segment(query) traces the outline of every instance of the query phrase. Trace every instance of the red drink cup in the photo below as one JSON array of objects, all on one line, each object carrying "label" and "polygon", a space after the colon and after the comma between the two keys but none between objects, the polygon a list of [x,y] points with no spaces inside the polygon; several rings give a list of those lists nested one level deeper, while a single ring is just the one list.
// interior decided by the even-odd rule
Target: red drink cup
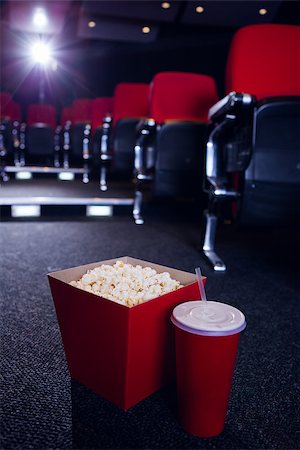
[{"label": "red drink cup", "polygon": [[176,363],[178,406],[179,420],[185,430],[190,433],[202,437],[209,437],[217,435],[223,431],[228,404],[240,333],[246,326],[245,318],[242,312],[232,306],[217,302],[209,301],[190,301],[177,306],[174,310],[171,319],[176,329]]}]

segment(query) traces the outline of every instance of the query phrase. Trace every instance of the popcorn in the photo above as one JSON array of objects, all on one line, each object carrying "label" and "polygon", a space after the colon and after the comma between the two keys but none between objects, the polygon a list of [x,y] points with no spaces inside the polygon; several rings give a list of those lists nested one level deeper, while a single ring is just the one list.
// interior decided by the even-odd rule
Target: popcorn
[{"label": "popcorn", "polygon": [[153,269],[149,267],[135,266],[125,263],[118,259],[114,265],[110,265],[104,264],[89,271],[82,276],[80,280],[69,282],[73,286],[82,289],[107,299],[112,300],[130,307],[143,303],[157,297],[178,289],[182,287],[179,282],[171,278],[169,272],[158,273]]}]

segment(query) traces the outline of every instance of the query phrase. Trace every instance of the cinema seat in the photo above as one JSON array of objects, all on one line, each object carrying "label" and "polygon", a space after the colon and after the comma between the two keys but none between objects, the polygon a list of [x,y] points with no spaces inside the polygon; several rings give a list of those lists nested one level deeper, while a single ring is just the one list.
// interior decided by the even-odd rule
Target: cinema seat
[{"label": "cinema seat", "polygon": [[25,125],[22,120],[22,113],[20,104],[12,100],[12,114],[11,118],[12,126],[12,141],[14,164],[17,165],[25,165],[25,153],[24,155],[25,147]]},{"label": "cinema seat", "polygon": [[0,95],[0,179],[3,181],[8,181],[9,178],[5,171],[5,167],[8,162],[11,155],[12,143],[12,114],[13,110],[12,97],[10,93],[5,92],[1,92]]},{"label": "cinema seat", "polygon": [[300,92],[299,59],[300,26],[268,24],[266,25],[252,25],[240,29],[234,36],[229,53],[226,72],[226,91],[228,95],[210,109],[209,116],[213,127],[207,143],[206,164],[207,191],[209,195],[209,206],[205,214],[206,231],[204,236],[203,251],[216,271],[226,271],[226,265],[215,252],[215,238],[218,218],[226,216],[237,224],[246,226],[263,225],[270,228],[282,225],[294,225],[299,218],[299,191],[300,183],[299,164],[300,142]]},{"label": "cinema seat", "polygon": [[0,92],[0,110],[1,128],[0,133],[1,131],[1,146],[6,149],[6,151],[10,150],[13,144],[13,134],[14,122],[21,121],[21,111],[20,106],[15,102],[10,94],[5,92]]},{"label": "cinema seat", "polygon": [[214,78],[206,75],[180,72],[162,72],[155,75],[152,81],[150,91],[150,119],[140,126],[140,133],[135,147],[136,199],[134,210],[135,223],[144,223],[141,214],[141,203],[143,182],[153,180],[152,191],[155,197],[194,197],[196,193],[201,191],[208,110],[218,99]]},{"label": "cinema seat", "polygon": [[91,158],[91,132],[92,110],[92,100],[87,98],[81,98],[73,101],[71,114],[72,114],[71,140],[70,163],[73,166],[82,166],[86,169],[82,180],[86,183],[89,181],[89,162]]},{"label": "cinema seat", "polygon": [[13,104],[13,100],[11,94],[6,92],[0,92],[0,118],[1,122],[0,129],[0,150],[2,158],[7,157],[12,145],[12,138],[11,134],[12,126]]},{"label": "cinema seat", "polygon": [[101,131],[101,128],[103,123],[103,119],[107,116],[112,116],[113,110],[113,98],[111,97],[99,97],[92,100],[92,132],[94,135],[97,131],[97,130]]},{"label": "cinema seat", "polygon": [[[0,138],[0,149],[2,162],[2,166],[11,164],[18,165],[24,164],[25,134],[24,129],[24,125],[22,122],[22,114],[20,105],[14,101],[10,95],[5,95],[3,100],[1,95],[1,115]],[[8,175],[4,178],[8,180]]]},{"label": "cinema seat", "polygon": [[56,124],[56,115],[55,106],[48,104],[30,104],[27,109],[26,128],[26,140],[25,157],[26,165],[33,164],[52,166],[54,162],[54,135]]},{"label": "cinema seat", "polygon": [[6,117],[7,119],[8,110],[8,106],[13,99],[11,94],[7,92],[0,92],[0,116],[1,120],[5,120]]},{"label": "cinema seat", "polygon": [[107,190],[107,172],[108,164],[111,160],[110,148],[111,126],[113,107],[113,98],[109,97],[98,97],[93,100],[92,105],[92,130],[93,152],[94,165],[100,169],[100,188],[103,192]]},{"label": "cinema seat", "polygon": [[113,121],[112,151],[113,157],[112,167],[114,172],[125,178],[132,178],[134,165],[134,147],[137,133],[136,129],[140,120],[149,117],[149,85],[145,83],[119,83],[116,87],[114,94]]},{"label": "cinema seat", "polygon": [[62,108],[60,121],[60,125],[56,128],[55,143],[55,166],[58,167],[62,164],[64,169],[69,169],[69,156],[71,148],[71,137],[72,115],[72,108],[66,106]]}]

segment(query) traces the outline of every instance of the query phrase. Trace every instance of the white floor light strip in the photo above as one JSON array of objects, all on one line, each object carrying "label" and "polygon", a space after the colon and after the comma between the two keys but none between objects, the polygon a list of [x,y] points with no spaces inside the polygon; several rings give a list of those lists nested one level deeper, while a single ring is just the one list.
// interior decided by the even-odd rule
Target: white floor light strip
[{"label": "white floor light strip", "polygon": [[27,180],[32,179],[32,173],[28,171],[19,171],[21,172],[16,172],[15,177],[16,179],[21,180]]},{"label": "white floor light strip", "polygon": [[70,181],[74,180],[75,176],[74,173],[68,172],[60,172],[58,175],[58,179],[64,181]]},{"label": "white floor light strip", "polygon": [[111,217],[113,214],[113,208],[112,206],[100,205],[87,205],[86,210],[86,216],[89,217]]},{"label": "white floor light strip", "polygon": [[40,217],[41,215],[41,206],[39,205],[12,205],[11,208],[11,216],[15,218],[28,217]]}]

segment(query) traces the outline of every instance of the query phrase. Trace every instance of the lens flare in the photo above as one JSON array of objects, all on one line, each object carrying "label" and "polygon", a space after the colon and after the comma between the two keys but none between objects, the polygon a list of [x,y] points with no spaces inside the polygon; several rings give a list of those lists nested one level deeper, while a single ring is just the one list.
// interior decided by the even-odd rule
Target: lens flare
[{"label": "lens flare", "polygon": [[31,50],[31,54],[32,58],[35,63],[43,65],[47,65],[50,61],[51,57],[51,51],[49,45],[43,42],[37,42],[32,45]]}]

